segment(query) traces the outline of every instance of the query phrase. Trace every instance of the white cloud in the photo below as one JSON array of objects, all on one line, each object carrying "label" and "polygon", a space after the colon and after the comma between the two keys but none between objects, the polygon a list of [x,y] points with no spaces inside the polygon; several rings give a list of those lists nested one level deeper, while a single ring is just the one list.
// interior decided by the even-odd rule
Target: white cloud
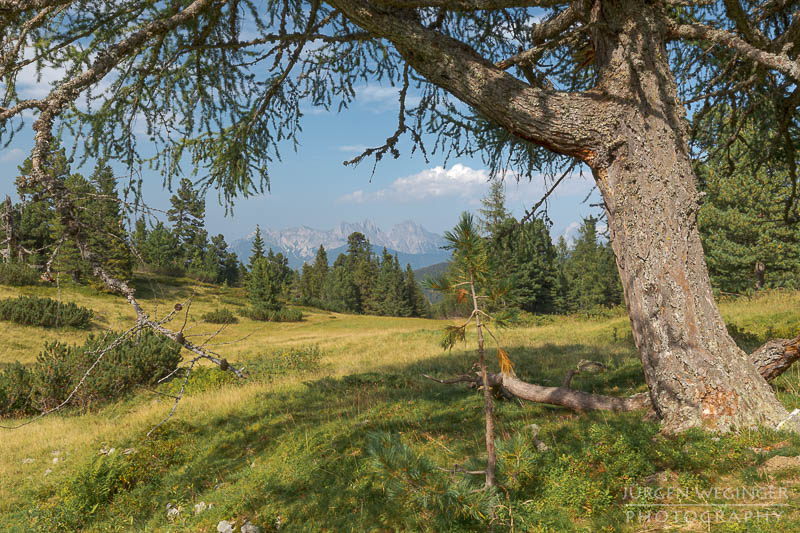
[{"label": "white cloud", "polygon": [[18,148],[14,148],[7,150],[3,151],[2,155],[0,155],[0,161],[5,162],[14,162],[21,161],[25,157],[26,153],[22,149]]},{"label": "white cloud", "polygon": [[574,241],[576,232],[581,227],[581,223],[577,221],[573,221],[567,226],[562,235],[566,241],[568,245],[572,245]]},{"label": "white cloud", "polygon": [[[399,98],[400,88],[396,87],[386,87],[375,85],[364,85],[356,88],[356,101],[363,106],[376,113],[399,109]],[[420,98],[411,94],[407,94],[406,99],[406,108],[415,106],[420,102]]]},{"label": "white cloud", "polygon": [[488,172],[482,169],[477,170],[461,164],[457,164],[448,169],[438,166],[431,169],[427,169],[413,175],[396,179],[389,187],[372,192],[366,192],[361,190],[342,196],[339,200],[345,202],[360,203],[384,199],[401,202],[418,201],[440,197],[458,197],[466,199],[481,196],[488,187]]},{"label": "white cloud", "polygon": [[350,153],[363,153],[368,147],[365,145],[358,144],[360,145],[344,145],[336,147],[340,151]]},{"label": "white cloud", "polygon": [[[406,177],[398,178],[387,187],[373,191],[358,190],[340,197],[339,202],[364,203],[379,200],[386,200],[398,202],[415,202],[444,197],[459,198],[476,205],[489,189],[489,172],[485,169],[475,169],[462,164],[456,164],[448,169],[437,166]],[[546,184],[543,176],[535,176],[530,183],[526,180],[518,181],[516,175],[507,172],[503,177],[506,187],[506,202],[509,209],[525,209],[536,203],[552,184],[549,180]],[[562,182],[551,198],[560,197],[585,197],[593,186],[593,181],[575,176]],[[340,151],[363,151],[364,147],[355,145],[339,146]]]}]

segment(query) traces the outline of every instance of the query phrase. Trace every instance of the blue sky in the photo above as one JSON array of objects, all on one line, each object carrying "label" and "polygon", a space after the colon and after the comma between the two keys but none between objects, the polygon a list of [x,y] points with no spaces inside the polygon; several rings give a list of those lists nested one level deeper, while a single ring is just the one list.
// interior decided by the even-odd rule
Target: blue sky
[{"label": "blue sky", "polygon": [[[339,113],[308,109],[304,117],[299,147],[296,154],[287,143],[282,153],[284,161],[276,161],[271,168],[271,191],[266,194],[236,201],[233,216],[226,216],[213,190],[208,193],[206,226],[210,234],[223,233],[229,242],[253,232],[256,224],[273,229],[303,225],[321,229],[331,228],[341,221],[372,220],[385,230],[404,220],[412,220],[429,230],[439,233],[451,228],[463,210],[475,211],[489,187],[487,170],[479,159],[450,160],[444,169],[442,156],[433,156],[429,163],[418,153],[412,156],[408,145],[403,145],[400,159],[385,157],[372,175],[373,162],[367,159],[357,167],[344,166],[342,162],[358,155],[364,147],[381,145],[395,130],[398,105],[396,88],[371,85],[358,88],[356,101],[350,108]],[[588,202],[582,202],[594,185],[585,173],[587,177],[567,179],[551,197],[549,214],[554,223],[552,237],[574,232],[583,217],[599,213],[599,209],[588,205],[600,201],[596,190]],[[26,126],[11,145],[0,152],[2,175],[0,194],[13,194],[17,167],[28,154],[33,143],[28,119]],[[512,179],[506,179],[507,206],[517,217],[536,203],[546,189],[540,178],[518,183]],[[157,172],[144,170],[144,202],[156,209],[168,209],[170,193],[162,188],[162,178]],[[52,77],[46,71],[41,82],[22,78],[19,84],[34,93],[44,90]],[[92,168],[72,169],[89,175]]]}]

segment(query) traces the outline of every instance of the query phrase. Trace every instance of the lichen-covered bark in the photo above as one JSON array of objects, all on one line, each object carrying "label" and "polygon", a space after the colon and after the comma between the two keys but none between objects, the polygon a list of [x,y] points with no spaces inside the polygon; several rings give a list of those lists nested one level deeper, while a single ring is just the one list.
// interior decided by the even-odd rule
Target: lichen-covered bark
[{"label": "lichen-covered bark", "polygon": [[[597,58],[601,71],[600,84],[608,93],[630,102],[617,124],[615,149],[609,152],[608,160],[591,165],[606,204],[611,241],[616,255],[635,340],[642,362],[653,405],[667,430],[676,431],[699,426],[724,431],[763,424],[774,426],[788,415],[763,377],[730,337],[714,301],[696,223],[698,204],[696,184],[684,135],[684,120],[663,40],[664,23],[658,11],[623,1],[598,3],[595,11]],[[615,8],[608,13],[602,8],[611,5]]]}]

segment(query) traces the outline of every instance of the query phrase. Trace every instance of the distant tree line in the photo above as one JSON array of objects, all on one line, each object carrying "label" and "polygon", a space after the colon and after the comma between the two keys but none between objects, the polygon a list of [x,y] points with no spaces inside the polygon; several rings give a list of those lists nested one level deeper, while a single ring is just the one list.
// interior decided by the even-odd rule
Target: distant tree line
[{"label": "distant tree line", "polygon": [[305,304],[336,311],[403,317],[421,317],[430,315],[429,304],[409,265],[403,271],[397,259],[384,248],[380,256],[374,254],[367,238],[359,231],[349,235],[347,242],[347,252],[339,255],[329,267],[326,249],[320,245],[313,263],[304,265],[298,281],[296,293],[298,300]]},{"label": "distant tree line", "polygon": [[[48,170],[70,194],[90,240],[109,274],[130,280],[134,269],[175,276],[188,276],[205,282],[246,287],[256,316],[273,316],[286,300],[336,311],[393,316],[448,316],[468,312],[469,305],[450,295],[431,306],[409,266],[401,268],[396,257],[385,251],[376,255],[363,233],[350,234],[345,252],[329,265],[326,251],[321,245],[313,263],[303,265],[301,274],[289,267],[286,256],[266,249],[259,226],[256,230],[251,257],[245,266],[229,248],[222,234],[209,238],[205,225],[205,200],[188,179],[182,179],[171,199],[166,222],[151,223],[139,216],[129,232],[112,169],[101,160],[88,178],[70,171],[70,163],[62,148],[49,155]],[[797,222],[784,213],[786,187],[775,185],[777,177],[790,174],[789,164],[777,160],[770,167],[746,157],[746,146],[757,134],[744,128],[723,154],[713,154],[695,165],[705,199],[697,218],[714,289],[736,294],[774,287],[798,288],[800,277],[800,233]],[[623,294],[613,252],[595,217],[584,218],[575,238],[569,245],[563,236],[553,243],[547,223],[537,217],[520,224],[506,209],[502,184],[494,182],[479,211],[480,228],[488,253],[488,269],[497,305],[540,314],[586,312],[622,304]],[[19,202],[13,205],[8,197],[0,206],[0,257],[4,262],[31,266],[40,271],[65,273],[77,282],[88,282],[100,287],[62,223],[49,194],[29,181],[31,163],[25,160],[16,181]]]}]

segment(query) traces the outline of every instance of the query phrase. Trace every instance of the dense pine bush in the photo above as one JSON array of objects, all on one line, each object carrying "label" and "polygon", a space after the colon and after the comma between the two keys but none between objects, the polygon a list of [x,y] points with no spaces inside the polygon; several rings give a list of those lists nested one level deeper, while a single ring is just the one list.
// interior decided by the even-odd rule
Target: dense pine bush
[{"label": "dense pine bush", "polygon": [[238,321],[237,317],[228,309],[218,309],[205,314],[201,317],[204,322],[218,324],[228,324],[237,323]]},{"label": "dense pine bush", "polygon": [[301,311],[297,309],[283,308],[277,310],[260,307],[251,307],[250,309],[244,310],[241,314],[253,320],[277,322],[294,322],[301,321],[303,316]]},{"label": "dense pine bush", "polygon": [[[83,346],[71,346],[57,341],[46,344],[33,367],[27,368],[17,363],[6,368],[0,375],[0,416],[31,414],[58,406],[66,399],[96,359],[99,351],[119,335],[111,332],[107,338],[91,335]],[[72,399],[70,405],[84,409],[118,399],[138,385],[152,385],[175,369],[180,361],[180,346],[165,338],[148,331],[125,341],[108,352],[94,369]]]},{"label": "dense pine bush", "polygon": [[61,302],[48,298],[40,298],[33,296],[21,296],[15,299],[7,299],[0,301],[0,320],[6,320],[25,325],[45,327],[69,327],[87,329],[94,315],[92,310],[78,306],[72,302]]},{"label": "dense pine bush", "polygon": [[40,277],[38,272],[25,264],[12,262],[10,263],[0,263],[0,285],[15,286],[37,285]]}]

